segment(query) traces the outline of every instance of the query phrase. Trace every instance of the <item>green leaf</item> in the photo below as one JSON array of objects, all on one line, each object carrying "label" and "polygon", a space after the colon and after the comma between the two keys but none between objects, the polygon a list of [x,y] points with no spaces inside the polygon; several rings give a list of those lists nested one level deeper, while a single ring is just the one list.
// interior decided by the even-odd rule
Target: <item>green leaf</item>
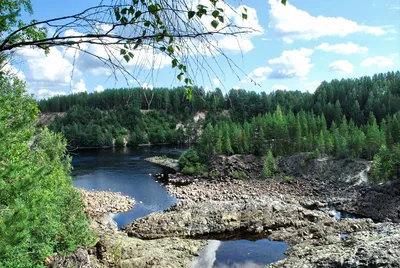
[{"label": "green leaf", "polygon": [[145,21],[144,24],[144,26],[149,27],[151,23],[150,21]]},{"label": "green leaf", "polygon": [[219,16],[220,12],[218,10],[214,10],[212,13],[212,15],[215,19],[216,18]]},{"label": "green leaf", "polygon": [[125,55],[126,54],[126,50],[125,49],[121,49],[120,52],[121,55]]},{"label": "green leaf", "polygon": [[128,11],[128,9],[127,8],[123,8],[121,11],[121,14],[126,15]]},{"label": "green leaf", "polygon": [[281,2],[284,6],[285,4],[286,6],[287,0],[281,0]]},{"label": "green leaf", "polygon": [[126,62],[129,62],[130,58],[128,55],[124,55],[124,58]]},{"label": "green leaf", "polygon": [[177,77],[179,81],[182,81],[184,77],[184,73],[182,71]]},{"label": "green leaf", "polygon": [[187,89],[187,98],[188,100],[192,100],[192,91],[193,91],[191,86],[189,86],[185,89]]},{"label": "green leaf", "polygon": [[121,19],[121,14],[120,16],[119,8],[115,8],[114,11],[117,22],[118,21]]},{"label": "green leaf", "polygon": [[142,13],[139,9],[138,11],[136,11],[135,16],[136,20],[138,18],[142,15]]},{"label": "green leaf", "polygon": [[188,14],[188,19],[191,19],[195,16],[196,12],[194,11],[189,11]]},{"label": "green leaf", "polygon": [[172,68],[175,68],[178,64],[178,60],[177,59],[173,59],[172,62]]},{"label": "green leaf", "polygon": [[134,54],[132,52],[128,52],[129,57],[132,58],[134,57]]},{"label": "green leaf", "polygon": [[218,16],[218,20],[222,23],[224,22],[224,17],[222,16]]},{"label": "green leaf", "polygon": [[215,28],[217,28],[219,24],[220,23],[216,20],[214,20],[211,22],[211,26]]},{"label": "green leaf", "polygon": [[242,18],[245,20],[247,20],[248,16],[247,14],[243,13],[242,14]]},{"label": "green leaf", "polygon": [[243,8],[246,14],[248,11],[246,7],[245,7],[243,7]]}]

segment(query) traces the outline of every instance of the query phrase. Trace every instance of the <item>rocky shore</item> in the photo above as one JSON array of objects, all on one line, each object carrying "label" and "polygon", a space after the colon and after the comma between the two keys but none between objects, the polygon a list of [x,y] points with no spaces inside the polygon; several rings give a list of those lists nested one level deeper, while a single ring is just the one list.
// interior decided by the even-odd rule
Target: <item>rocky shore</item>
[{"label": "rocky shore", "polygon": [[114,213],[118,213],[127,211],[131,209],[135,204],[135,200],[128,196],[124,196],[117,192],[95,191],[88,191],[81,189],[77,189],[82,195],[82,199],[85,206],[85,213],[90,217],[102,215],[109,212]]},{"label": "rocky shore", "polygon": [[172,169],[176,171],[179,171],[179,164],[177,159],[174,159],[162,156],[157,156],[153,157],[145,158],[144,160],[152,163],[167,167]]},{"label": "rocky shore", "polygon": [[135,204],[134,200],[129,197],[113,192],[91,192],[79,189],[82,194],[87,213],[91,222],[90,226],[94,233],[95,237],[99,237],[92,247],[80,248],[66,256],[60,254],[54,257],[46,259],[46,264],[51,267],[69,267],[92,268],[121,267],[138,267],[142,268],[159,267],[173,268],[180,267],[188,267],[190,263],[197,254],[198,251],[208,243],[204,240],[199,240],[185,239],[173,237],[155,240],[144,240],[132,237],[128,237],[126,233],[118,230],[117,224],[112,218],[109,213],[115,213],[127,211]]}]

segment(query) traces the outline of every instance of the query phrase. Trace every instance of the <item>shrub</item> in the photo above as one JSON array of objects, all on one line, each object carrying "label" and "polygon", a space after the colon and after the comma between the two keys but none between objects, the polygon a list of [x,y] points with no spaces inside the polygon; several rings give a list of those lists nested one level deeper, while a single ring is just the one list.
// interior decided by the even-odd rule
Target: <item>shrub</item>
[{"label": "shrub", "polygon": [[180,156],[179,161],[179,165],[182,171],[182,173],[191,175],[194,174],[202,174],[206,171],[206,167],[203,163],[202,159],[199,155],[197,151],[194,149],[189,149],[189,150],[185,152]]},{"label": "shrub", "polygon": [[233,171],[231,174],[234,179],[243,180],[247,179],[248,177],[246,173],[242,171]]},{"label": "shrub", "polygon": [[276,174],[277,172],[277,168],[275,162],[275,160],[271,151],[268,151],[268,153],[264,161],[263,174],[264,177],[270,177]]}]

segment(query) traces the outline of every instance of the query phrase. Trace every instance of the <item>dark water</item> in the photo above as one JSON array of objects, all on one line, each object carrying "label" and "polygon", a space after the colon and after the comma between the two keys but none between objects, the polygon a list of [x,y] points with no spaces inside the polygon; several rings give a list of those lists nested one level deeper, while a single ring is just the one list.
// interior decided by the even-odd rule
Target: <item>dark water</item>
[{"label": "dark water", "polygon": [[164,185],[156,181],[154,174],[171,171],[167,169],[143,160],[143,158],[159,155],[166,155],[169,157],[177,158],[184,148],[164,146],[164,147],[117,148],[113,149],[100,149],[80,150],[73,155],[72,164],[74,168],[73,172],[74,186],[88,190],[116,191],[134,198],[137,202],[133,209],[127,212],[114,215],[113,217],[120,227],[140,217],[142,217],[156,211],[161,211],[169,207],[177,201],[174,197],[168,194]]},{"label": "dark water", "polygon": [[[165,155],[172,158],[177,158],[186,149],[182,147],[165,146],[161,147],[155,147],[100,149],[81,150],[72,156],[74,186],[88,190],[115,191],[133,197],[137,202],[133,209],[127,212],[113,215],[114,219],[120,227],[131,222],[136,219],[157,211],[161,211],[168,208],[177,201],[173,196],[169,195],[164,185],[156,181],[154,174],[171,172],[172,171],[143,160],[147,157]],[[261,239],[256,241],[242,240],[224,241],[210,240],[208,246],[201,250],[200,255],[193,263],[193,268],[237,268],[242,267],[246,268],[265,267],[265,265],[285,258],[284,253],[289,246],[283,242],[273,242],[266,239]]]}]

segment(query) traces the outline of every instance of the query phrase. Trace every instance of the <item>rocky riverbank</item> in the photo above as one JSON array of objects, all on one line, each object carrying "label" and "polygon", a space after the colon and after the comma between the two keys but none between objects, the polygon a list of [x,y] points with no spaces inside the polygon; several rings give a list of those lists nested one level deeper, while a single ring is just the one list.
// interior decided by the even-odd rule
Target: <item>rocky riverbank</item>
[{"label": "rocky riverbank", "polygon": [[199,240],[185,239],[173,237],[155,240],[144,240],[132,237],[128,237],[126,233],[119,231],[117,224],[112,218],[109,213],[114,213],[123,212],[131,209],[135,202],[129,197],[113,192],[91,192],[79,189],[82,194],[87,213],[91,222],[90,226],[98,240],[93,247],[80,248],[67,256],[61,254],[47,259],[46,260],[47,265],[51,267],[71,267],[94,268],[117,267],[138,267],[142,268],[159,267],[175,268],[178,267],[187,267],[196,255],[199,250],[208,243],[204,240]]}]

